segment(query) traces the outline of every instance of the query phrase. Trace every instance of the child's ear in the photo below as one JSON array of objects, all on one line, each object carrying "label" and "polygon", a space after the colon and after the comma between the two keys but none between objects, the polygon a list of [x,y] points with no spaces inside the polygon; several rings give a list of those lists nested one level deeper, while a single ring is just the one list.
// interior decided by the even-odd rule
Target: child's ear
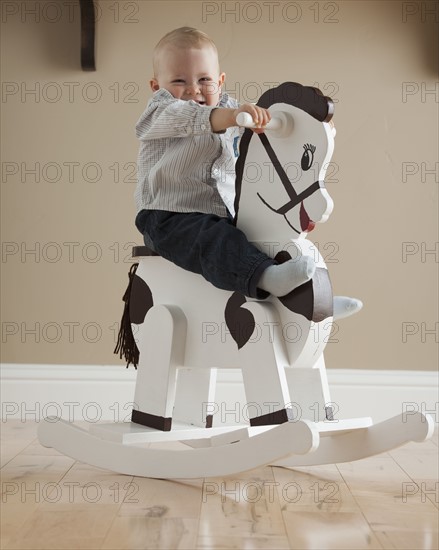
[{"label": "child's ear", "polygon": [[225,75],[226,76],[224,72],[220,74],[219,78],[219,82],[218,83],[220,88],[224,83],[225,79]]},{"label": "child's ear", "polygon": [[159,91],[160,87],[158,83],[157,79],[153,78],[150,81],[150,86],[153,92]]}]

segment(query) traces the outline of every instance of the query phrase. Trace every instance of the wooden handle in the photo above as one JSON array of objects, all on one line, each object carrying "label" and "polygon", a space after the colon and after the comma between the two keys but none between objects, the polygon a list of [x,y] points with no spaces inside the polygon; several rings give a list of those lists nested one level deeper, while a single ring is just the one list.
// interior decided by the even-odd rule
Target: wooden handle
[{"label": "wooden handle", "polygon": [[[253,119],[250,114],[245,112],[242,112],[237,115],[236,120],[238,126],[249,128],[257,128],[258,126],[254,123]],[[279,130],[282,126],[282,122],[281,118],[277,117],[274,115],[264,128],[267,130]]]}]

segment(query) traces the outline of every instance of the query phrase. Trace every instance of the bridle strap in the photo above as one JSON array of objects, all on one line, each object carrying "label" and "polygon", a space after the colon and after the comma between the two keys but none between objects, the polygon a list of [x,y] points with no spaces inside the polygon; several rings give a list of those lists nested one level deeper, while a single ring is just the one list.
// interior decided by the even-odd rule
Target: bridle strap
[{"label": "bridle strap", "polygon": [[291,200],[277,210],[270,207],[258,193],[259,198],[272,210],[277,213],[283,215],[300,203],[319,189],[321,184],[317,181],[315,182],[301,193],[297,194],[287,175],[282,166],[265,133],[260,133],[258,135],[286,191]]}]

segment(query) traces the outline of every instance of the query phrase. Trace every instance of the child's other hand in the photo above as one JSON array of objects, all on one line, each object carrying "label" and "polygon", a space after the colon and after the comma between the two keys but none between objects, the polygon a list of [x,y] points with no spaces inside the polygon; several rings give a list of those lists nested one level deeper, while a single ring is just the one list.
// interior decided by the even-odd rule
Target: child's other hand
[{"label": "child's other hand", "polygon": [[257,128],[251,128],[254,132],[259,134],[264,132],[264,128],[271,118],[269,111],[263,108],[256,105],[249,103],[241,105],[238,109],[235,110],[235,119],[238,114],[242,112],[249,113],[252,117],[253,121]]}]

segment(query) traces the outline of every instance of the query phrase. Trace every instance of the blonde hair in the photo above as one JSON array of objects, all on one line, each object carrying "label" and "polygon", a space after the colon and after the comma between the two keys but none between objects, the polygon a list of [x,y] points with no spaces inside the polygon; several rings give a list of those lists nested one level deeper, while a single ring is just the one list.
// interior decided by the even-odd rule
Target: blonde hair
[{"label": "blonde hair", "polygon": [[195,28],[185,26],[173,30],[166,34],[156,45],[153,54],[153,66],[154,74],[156,77],[158,70],[160,52],[167,46],[172,46],[179,49],[187,49],[191,48],[200,49],[204,46],[211,47],[218,57],[218,52],[215,44],[207,34]]}]

